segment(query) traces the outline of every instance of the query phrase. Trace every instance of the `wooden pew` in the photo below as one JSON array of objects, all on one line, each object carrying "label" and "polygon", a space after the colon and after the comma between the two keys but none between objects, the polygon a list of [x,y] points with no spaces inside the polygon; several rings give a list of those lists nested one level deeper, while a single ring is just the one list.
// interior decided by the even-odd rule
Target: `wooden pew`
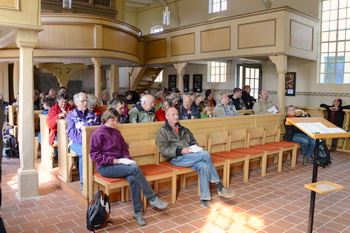
[{"label": "wooden pew", "polygon": [[[17,138],[18,130],[18,126],[17,122],[18,112],[19,109],[18,106],[9,105],[8,108],[8,123],[13,126],[14,126],[14,129],[10,130],[11,134]],[[41,114],[42,110],[35,110],[33,111],[34,117],[34,130],[37,131],[39,130],[39,125],[40,119],[39,115]]]},{"label": "wooden pew", "polygon": [[53,167],[53,159],[54,147],[49,144],[49,128],[46,122],[48,118],[48,115],[46,114],[41,114],[39,115],[40,119],[40,123],[41,141],[41,162],[40,166],[46,170],[50,171]]},{"label": "wooden pew", "polygon": [[[281,113],[282,114],[266,115],[252,115],[246,116],[226,117],[218,118],[196,119],[180,121],[180,124],[190,129],[193,134],[209,134],[209,132],[221,131],[244,128],[252,128],[260,126],[265,126],[274,125],[278,123],[284,126],[285,114]],[[136,141],[156,138],[158,131],[164,124],[164,122],[153,122],[151,123],[124,124],[116,126],[118,130],[120,130],[126,142]],[[90,145],[90,137],[93,131],[100,126],[87,126],[89,127],[82,126],[83,138],[82,137],[83,144],[83,178],[84,186],[82,194],[86,197],[88,196],[88,186],[89,180],[92,174],[88,174],[88,165]],[[281,126],[283,135],[285,132],[285,128]]]}]

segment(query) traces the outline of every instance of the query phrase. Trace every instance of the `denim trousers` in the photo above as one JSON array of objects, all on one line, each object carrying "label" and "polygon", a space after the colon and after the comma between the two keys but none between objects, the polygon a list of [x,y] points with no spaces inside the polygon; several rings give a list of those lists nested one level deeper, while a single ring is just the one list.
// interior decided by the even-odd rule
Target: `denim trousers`
[{"label": "denim trousers", "polygon": [[301,153],[305,155],[307,158],[311,158],[312,155],[315,147],[315,139],[313,139],[307,135],[306,134],[296,133],[295,134],[292,139],[293,142],[296,142],[301,144]]},{"label": "denim trousers", "polygon": [[83,181],[83,170],[82,166],[83,168],[82,153],[82,144],[74,143],[68,148],[71,150],[76,153],[79,157],[79,174],[80,182],[82,185]]},{"label": "denim trousers", "polygon": [[211,159],[210,154],[206,151],[202,151],[197,153],[184,154],[175,158],[171,159],[170,163],[175,166],[184,167],[190,167],[199,173],[200,177],[200,200],[211,200],[209,182],[216,183],[220,182],[220,179],[216,169]]},{"label": "denim trousers", "polygon": [[147,200],[156,194],[149,184],[141,170],[137,165],[129,164],[131,165],[119,164],[114,165],[110,165],[104,166],[98,169],[99,172],[102,176],[110,178],[125,178],[129,182],[130,186],[130,190],[135,213],[142,211],[143,206],[141,198],[141,189],[144,194]]}]

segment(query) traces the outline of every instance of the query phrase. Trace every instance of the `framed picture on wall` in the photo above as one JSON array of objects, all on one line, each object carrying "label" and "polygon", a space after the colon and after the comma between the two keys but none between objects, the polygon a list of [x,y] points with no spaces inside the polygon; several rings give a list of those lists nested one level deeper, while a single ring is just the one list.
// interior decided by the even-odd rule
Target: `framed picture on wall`
[{"label": "framed picture on wall", "polygon": [[296,72],[287,72],[285,75],[285,96],[295,96],[296,92]]},{"label": "framed picture on wall", "polygon": [[193,74],[193,92],[202,92],[202,74]]},{"label": "framed picture on wall", "polygon": [[172,92],[176,87],[176,83],[177,75],[169,75],[168,78],[169,78],[168,81],[168,90]]},{"label": "framed picture on wall", "polygon": [[188,75],[184,75],[183,78],[183,92],[189,92],[189,77],[191,77],[187,74]]}]

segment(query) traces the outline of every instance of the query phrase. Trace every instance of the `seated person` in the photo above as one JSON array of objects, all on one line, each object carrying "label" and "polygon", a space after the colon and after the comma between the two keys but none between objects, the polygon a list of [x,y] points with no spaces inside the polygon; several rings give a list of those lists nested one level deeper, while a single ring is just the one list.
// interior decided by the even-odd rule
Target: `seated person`
[{"label": "seated person", "polygon": [[101,116],[103,112],[99,105],[98,104],[99,100],[98,99],[95,95],[91,94],[87,94],[88,99],[87,106],[88,110],[92,113],[99,117]]},{"label": "seated person", "polygon": [[19,99],[20,101],[19,93],[17,93],[16,98],[12,104],[14,106],[19,106]]},{"label": "seated person", "polygon": [[172,102],[173,107],[177,108],[177,109],[179,108],[179,104],[180,96],[176,93],[171,93],[169,97],[169,98]]},{"label": "seated person", "polygon": [[109,108],[113,108],[116,109],[119,114],[119,123],[122,124],[129,123],[128,119],[128,115],[123,115],[125,103],[123,99],[121,99],[117,98],[112,101],[109,107]]},{"label": "seated person", "polygon": [[[57,120],[60,119],[65,119],[69,113],[73,110],[73,107],[68,104],[68,94],[64,92],[60,92],[58,96],[57,97],[56,102],[50,109],[48,113],[48,115],[47,124],[50,130],[49,140],[49,144],[53,146],[56,137],[57,140]],[[47,96],[44,98],[51,98],[53,97]]]},{"label": "seated person", "polygon": [[[328,113],[328,121],[332,122],[335,125],[341,128],[343,127],[344,118],[345,112],[344,114],[343,109],[350,109],[350,105],[342,106],[342,99],[335,99],[333,102],[332,106],[324,104],[321,104],[320,107],[323,107],[327,109]],[[333,138],[331,147],[329,151],[331,152],[336,151],[337,144],[338,140],[338,138]]]},{"label": "seated person", "polygon": [[273,112],[269,112],[268,110],[274,106],[277,108],[271,101],[268,101],[268,92],[265,90],[261,90],[260,92],[259,99],[256,103],[255,101],[253,108],[254,114],[273,114]]},{"label": "seated person", "polygon": [[167,99],[163,99],[162,103],[162,107],[157,110],[155,114],[156,120],[159,121],[164,121],[166,120],[165,113],[169,107],[173,107],[172,102],[169,98],[165,98]]},{"label": "seated person", "polygon": [[143,95],[141,99],[141,103],[140,104],[136,104],[129,112],[129,123],[138,123],[153,122],[155,121],[154,104],[154,100],[153,96],[149,95]]},{"label": "seated person", "polygon": [[135,104],[135,101],[133,99],[132,91],[126,91],[124,94],[124,95],[126,99],[126,104]]},{"label": "seated person", "polygon": [[207,118],[212,117],[210,109],[210,102],[206,100],[204,100],[199,103],[200,118]]},{"label": "seated person", "polygon": [[101,97],[99,103],[101,106],[108,105],[110,104],[108,91],[107,90],[103,90],[101,93]]},{"label": "seated person", "polygon": [[[56,103],[55,99],[54,99],[50,97],[47,97],[43,99],[43,102],[42,100],[44,110],[40,113],[43,114],[48,114],[52,106]],[[40,131],[37,135],[38,141],[40,144],[41,142],[41,135]],[[40,128],[40,121],[39,123],[39,130]]]},{"label": "seated person", "polygon": [[197,96],[193,97],[195,95],[192,95],[192,96],[194,100],[192,105],[194,109],[195,109],[199,112],[200,112],[199,107],[200,102],[204,100],[204,97],[200,95],[197,95],[195,92],[196,95]]},{"label": "seated person", "polygon": [[216,169],[214,166],[208,151],[203,151],[195,153],[192,153],[189,147],[193,145],[198,145],[193,135],[190,130],[182,126],[178,123],[179,119],[179,115],[177,109],[171,106],[166,113],[166,121],[164,126],[158,131],[157,142],[161,153],[165,158],[169,159],[172,165],[182,167],[189,167],[197,171],[200,176],[200,204],[205,207],[212,208],[211,197],[210,193],[209,182],[216,184],[219,195],[228,198],[235,196],[235,193],[231,190],[224,187],[220,180]]},{"label": "seated person", "polygon": [[218,95],[218,96],[220,103],[215,106],[214,111],[214,117],[223,117],[234,116],[238,116],[238,114],[234,106],[232,105],[230,105],[230,101],[227,93],[225,92],[220,92]]},{"label": "seated person", "polygon": [[9,102],[7,102],[4,100],[4,96],[1,92],[0,95],[0,102],[2,103],[2,107],[4,111],[7,106],[8,108]]},{"label": "seated person", "polygon": [[91,113],[87,108],[87,95],[81,92],[73,95],[74,102],[77,107],[70,113],[68,115],[66,119],[68,123],[67,130],[68,135],[69,139],[69,149],[76,153],[79,157],[79,162],[80,184],[80,189],[83,189],[83,172],[82,165],[83,167],[82,154],[82,131],[81,127],[84,126],[100,125],[99,117]]},{"label": "seated person", "polygon": [[130,158],[128,147],[120,132],[116,127],[119,121],[119,114],[116,109],[110,108],[103,115],[101,119],[102,123],[99,128],[94,131],[91,136],[90,153],[90,157],[95,163],[100,174],[105,177],[112,178],[125,178],[130,184],[130,190],[134,211],[134,218],[141,227],[147,225],[141,212],[143,207],[141,197],[141,189],[146,198],[150,200],[150,205],[159,209],[165,209],[168,204],[157,197],[156,194],[149,184],[141,170],[137,165],[132,164],[126,165],[118,162],[120,158]]},{"label": "seated person", "polygon": [[234,88],[232,97],[231,98],[232,104],[235,106],[236,110],[245,110],[247,109],[244,102],[241,97],[242,95],[242,90],[239,88]]},{"label": "seated person", "polygon": [[242,97],[241,97],[244,102],[245,102],[245,107],[246,105],[247,109],[252,109],[254,104],[256,101],[256,99],[252,96],[250,95],[251,89],[252,88],[248,85],[245,85],[242,92]]},{"label": "seated person", "polygon": [[[315,139],[313,139],[307,135],[302,131],[295,126],[293,125],[285,125],[286,129],[286,135],[284,136],[284,140],[289,141],[296,142],[301,144],[301,154],[303,154],[303,165],[307,166],[308,165],[310,164],[310,159],[313,153],[315,146]],[[293,105],[289,105],[286,110],[287,112],[287,117],[297,117],[296,113],[295,108]],[[305,111],[303,116],[302,114],[301,117],[304,117],[308,115]]]},{"label": "seated person", "polygon": [[211,90],[209,89],[205,91],[205,99],[203,100],[208,100],[210,103],[210,107],[214,107],[216,106],[216,102],[214,98],[214,92]]},{"label": "seated person", "polygon": [[199,110],[192,105],[193,102],[192,97],[190,94],[184,94],[183,97],[183,103],[179,108],[179,116],[180,120],[192,119],[196,119],[200,118]]}]

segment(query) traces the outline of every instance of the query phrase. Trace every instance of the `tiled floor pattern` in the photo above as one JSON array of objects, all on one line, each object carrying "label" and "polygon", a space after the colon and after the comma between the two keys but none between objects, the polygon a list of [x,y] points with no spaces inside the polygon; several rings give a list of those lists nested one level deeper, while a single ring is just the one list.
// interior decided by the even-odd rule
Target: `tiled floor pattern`
[{"label": "tiled floor pattern", "polygon": [[[213,201],[220,209],[219,211],[211,211],[200,206],[197,194],[197,185],[193,184],[179,191],[177,204],[170,204],[166,210],[160,211],[150,208],[144,213],[148,225],[140,228],[133,219],[131,201],[122,203],[118,202],[112,204],[112,219],[114,223],[110,224],[104,229],[98,232],[147,232],[151,233],[166,232],[191,232],[212,233],[232,232],[236,233],[243,232],[279,233],[284,232],[307,232],[310,197],[310,192],[303,187],[306,183],[311,183],[312,166],[306,167],[300,164],[301,156],[295,169],[290,168],[290,161],[285,161],[283,172],[277,173],[277,165],[269,165],[267,177],[261,177],[259,168],[252,169],[249,182],[244,184],[241,172],[232,174],[231,188],[236,191],[237,197],[230,200],[219,197],[214,186],[212,187]],[[19,201],[16,197],[16,173],[19,166],[18,158],[9,160],[3,159],[3,178],[2,182],[3,202],[1,210],[7,231],[11,233],[28,232],[87,232],[85,225],[86,207],[65,191],[61,189],[53,182],[44,178],[50,177],[40,172],[40,197],[34,200]],[[333,164],[326,168],[319,168],[318,181],[327,180],[345,186],[345,190],[327,194],[317,194],[314,225],[314,232],[321,233],[350,233],[350,153],[334,152],[333,157]],[[158,196],[170,202],[170,191],[163,191]]]}]

